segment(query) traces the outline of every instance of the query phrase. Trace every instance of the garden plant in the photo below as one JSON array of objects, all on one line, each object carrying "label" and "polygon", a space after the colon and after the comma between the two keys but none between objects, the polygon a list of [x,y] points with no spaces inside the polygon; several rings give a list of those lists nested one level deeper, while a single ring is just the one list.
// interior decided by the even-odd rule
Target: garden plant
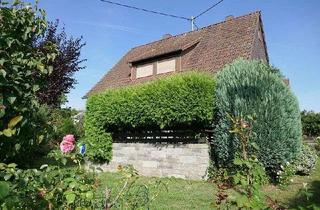
[{"label": "garden plant", "polygon": [[[59,33],[58,23],[48,23],[45,11],[32,4],[16,0],[12,1],[0,1],[0,208],[4,210],[27,209],[70,209],[74,210],[117,209],[125,210],[166,208],[166,202],[173,202],[173,208],[183,209],[185,203],[190,202],[193,209],[207,201],[203,198],[207,196],[209,205],[215,192],[214,209],[281,209],[276,200],[265,194],[264,187],[271,181],[283,193],[297,179],[303,179],[298,195],[308,205],[300,204],[296,207],[300,209],[316,209],[320,207],[317,197],[320,189],[318,156],[313,148],[301,142],[302,134],[316,138],[315,150],[320,150],[319,113],[305,111],[300,114],[298,103],[289,86],[285,84],[279,70],[259,61],[238,60],[224,67],[216,77],[209,74],[191,71],[187,73],[177,74],[144,84],[109,90],[96,95],[89,96],[84,120],[75,122],[72,117],[78,112],[68,108],[59,108],[65,100],[65,96],[76,82],[72,73],[84,68],[80,59],[80,52],[84,44],[82,39],[67,38],[64,29]],[[213,132],[212,145],[212,166],[211,175],[215,177],[215,183],[166,178],[164,179],[141,177],[136,169],[130,165],[118,166],[118,173],[105,173],[100,167],[89,167],[88,161],[109,162],[112,158],[112,135],[117,132],[172,129],[187,129],[207,129]],[[304,175],[312,177],[313,181],[307,184],[308,179]],[[191,201],[195,196],[197,200],[194,205]],[[106,174],[111,180],[105,180]]]},{"label": "garden plant", "polygon": [[267,64],[260,61],[250,61],[239,59],[230,64],[225,66],[222,71],[218,73],[216,82],[215,101],[215,115],[213,124],[214,128],[213,147],[213,154],[216,164],[223,165],[233,161],[236,154],[236,150],[240,144],[239,139],[234,134],[229,132],[232,126],[232,122],[229,116],[248,115],[255,115],[256,119],[252,125],[252,131],[256,135],[252,136],[252,140],[260,149],[256,150],[256,155],[269,173],[274,174],[280,166],[288,162],[292,162],[301,151],[301,142],[302,136],[300,114],[298,102],[291,90],[283,81],[278,72]]},{"label": "garden plant", "polygon": [[252,137],[255,135],[252,130],[253,118],[250,116],[245,117],[241,116],[237,116],[231,117],[232,128],[229,132],[233,134],[238,138],[241,146],[237,149],[235,158],[231,164],[232,164],[227,171],[226,176],[222,182],[217,184],[219,189],[216,195],[216,199],[214,206],[219,209],[264,209],[268,208],[265,195],[261,192],[262,186],[268,182],[267,176],[263,165],[259,161],[252,151],[257,151],[257,145],[252,141]]}]

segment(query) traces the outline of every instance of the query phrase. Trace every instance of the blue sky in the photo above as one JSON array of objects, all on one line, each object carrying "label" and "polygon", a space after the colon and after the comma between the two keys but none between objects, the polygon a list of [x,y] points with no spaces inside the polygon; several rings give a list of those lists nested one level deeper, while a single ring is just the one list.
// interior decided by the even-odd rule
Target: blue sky
[{"label": "blue sky", "polygon": [[[157,40],[165,33],[179,34],[190,30],[190,24],[183,20],[149,14],[107,4],[97,0],[40,0],[40,7],[45,9],[49,20],[59,19],[64,25],[68,34],[76,37],[83,36],[86,44],[82,51],[82,57],[87,59],[86,68],[75,74],[78,83],[68,96],[69,101],[67,105],[79,109],[85,109],[85,100],[81,99],[84,94],[131,48],[135,46]],[[240,16],[253,11],[261,10],[266,38],[267,46],[271,64],[281,69],[282,73],[290,79],[292,89],[298,97],[301,109],[320,111],[320,11],[320,0],[224,0],[221,4],[198,19],[196,23],[200,27],[222,21],[228,15]],[[113,0],[117,2],[188,17],[199,13],[217,1],[205,0],[196,1],[186,0],[166,0],[158,1],[136,0]]]}]

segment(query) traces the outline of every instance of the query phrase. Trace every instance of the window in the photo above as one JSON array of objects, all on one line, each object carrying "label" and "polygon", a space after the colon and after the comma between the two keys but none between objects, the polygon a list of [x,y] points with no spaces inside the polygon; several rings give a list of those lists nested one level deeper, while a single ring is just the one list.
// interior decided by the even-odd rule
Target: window
[{"label": "window", "polygon": [[175,68],[176,60],[173,58],[165,60],[161,61],[158,61],[157,64],[157,74],[159,74],[175,71]]},{"label": "window", "polygon": [[145,65],[137,66],[136,71],[136,78],[138,78],[145,77],[153,75],[153,64],[147,64]]},{"label": "window", "polygon": [[161,74],[175,71],[176,69],[176,58],[171,58],[167,59],[163,59],[159,61],[153,61],[149,63],[135,66],[136,74],[136,79],[146,77],[155,75],[154,74],[155,71],[156,73],[157,74]]}]

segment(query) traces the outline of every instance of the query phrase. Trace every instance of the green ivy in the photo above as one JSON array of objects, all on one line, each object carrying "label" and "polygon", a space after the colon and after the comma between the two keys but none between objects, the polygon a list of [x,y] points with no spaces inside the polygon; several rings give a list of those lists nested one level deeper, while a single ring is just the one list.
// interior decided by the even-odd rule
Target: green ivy
[{"label": "green ivy", "polygon": [[204,73],[188,72],[190,73],[180,74],[164,78],[144,84],[112,90],[108,90],[102,93],[89,97],[87,104],[87,111],[85,117],[85,134],[88,145],[94,148],[94,153],[88,155],[97,160],[111,160],[112,141],[110,133],[106,132],[116,132],[129,130],[150,129],[183,128],[189,127],[196,128],[205,128],[210,126],[213,116],[214,91],[215,81],[212,75],[202,74]]}]

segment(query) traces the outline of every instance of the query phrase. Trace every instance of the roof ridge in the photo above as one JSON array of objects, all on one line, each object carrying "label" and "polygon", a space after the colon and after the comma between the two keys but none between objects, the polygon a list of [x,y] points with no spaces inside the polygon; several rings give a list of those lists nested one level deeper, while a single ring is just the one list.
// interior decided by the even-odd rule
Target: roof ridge
[{"label": "roof ridge", "polygon": [[152,44],[166,40],[180,36],[191,33],[196,32],[215,26],[231,21],[242,18],[252,15],[257,14],[261,15],[261,10],[256,10],[258,11],[251,12],[247,14],[235,17],[233,19],[229,20],[224,20],[220,22],[208,25],[198,29],[194,31],[189,31],[182,33],[178,34],[165,38],[164,38],[154,41],[144,44],[131,48],[131,50],[144,46]]}]

